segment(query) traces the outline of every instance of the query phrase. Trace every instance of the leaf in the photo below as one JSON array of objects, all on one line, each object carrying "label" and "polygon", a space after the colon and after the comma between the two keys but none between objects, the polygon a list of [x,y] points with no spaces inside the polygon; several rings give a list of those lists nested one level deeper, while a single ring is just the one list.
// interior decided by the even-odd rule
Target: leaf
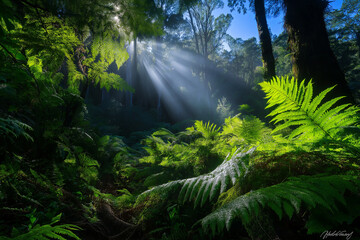
[{"label": "leaf", "polygon": [[[336,211],[339,204],[343,204],[343,200],[345,192],[344,187],[351,192],[357,194],[360,187],[360,180],[358,176],[353,176],[334,175],[330,176],[304,176],[297,178],[291,178],[287,181],[271,186],[252,191],[237,198],[214,211],[201,220],[200,219],[204,232],[209,232],[213,235],[222,232],[225,226],[229,230],[233,221],[240,218],[244,224],[249,223],[249,216],[259,214],[260,205],[264,208],[268,208],[275,212],[281,220],[284,211],[290,219],[295,212],[299,213],[300,204],[304,204],[305,208],[311,211],[317,207],[323,207],[331,214],[330,210]],[[355,215],[360,216],[359,212]]]},{"label": "leaf", "polygon": [[180,202],[184,203],[188,201],[194,201],[194,207],[202,206],[209,200],[213,200],[217,196],[225,191],[235,184],[236,179],[243,175],[247,173],[247,165],[243,164],[250,155],[254,152],[256,148],[255,147],[245,152],[240,152],[236,151],[230,159],[225,159],[222,164],[218,166],[215,170],[207,174],[201,175],[197,177],[175,181],[158,186],[143,193],[140,195],[146,196],[152,192],[163,191],[168,190],[176,185],[180,185],[181,187],[178,198]]},{"label": "leaf", "polygon": [[288,137],[289,141],[300,136],[302,141],[315,142],[325,138],[333,140],[341,140],[345,138],[341,136],[342,128],[352,126],[358,122],[356,114],[360,109],[349,104],[345,104],[332,108],[342,97],[338,97],[321,104],[326,95],[335,87],[327,88],[312,100],[313,89],[311,80],[306,86],[303,80],[299,86],[296,79],[274,77],[270,82],[259,83],[266,95],[267,100],[268,98],[267,108],[274,107],[274,109],[267,115],[273,117],[272,121],[278,124],[273,132],[279,131],[289,127],[298,126]]}]

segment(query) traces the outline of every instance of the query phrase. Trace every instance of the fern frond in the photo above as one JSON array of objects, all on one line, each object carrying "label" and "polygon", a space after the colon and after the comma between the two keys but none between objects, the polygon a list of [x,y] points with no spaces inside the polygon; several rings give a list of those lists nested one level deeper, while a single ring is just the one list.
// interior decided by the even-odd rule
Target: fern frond
[{"label": "fern frond", "polygon": [[129,57],[125,47],[125,43],[124,39],[119,41],[118,39],[108,35],[109,36],[104,36],[96,35],[93,40],[93,42],[91,47],[92,53],[94,58],[98,56],[100,56],[101,61],[102,61],[106,60],[109,64],[115,61],[116,64],[118,68],[118,70]]},{"label": "fern frond", "polygon": [[323,100],[326,96],[334,87],[329,88],[323,91],[312,100],[313,89],[311,80],[307,85],[303,80],[299,86],[297,80],[294,79],[274,77],[270,82],[262,82],[260,85],[265,93],[268,100],[267,108],[275,107],[268,116],[274,117],[272,120],[275,124],[280,123],[272,132],[277,132],[288,127],[296,126],[297,127],[288,137],[290,140],[296,137],[301,136],[305,139],[312,141],[317,141],[325,137],[329,138],[333,140],[338,140],[337,136],[343,127],[348,127],[353,125],[359,121],[356,115],[359,110],[359,108],[345,104],[332,108],[342,97],[335,98],[320,105]]},{"label": "fern frond", "polygon": [[218,134],[220,130],[220,126],[218,129],[215,123],[210,124],[210,121],[206,123],[203,123],[203,121],[198,121],[197,119],[194,124],[196,130],[202,133],[204,137],[208,139],[209,138],[213,138],[218,135]]},{"label": "fern frond", "polygon": [[7,118],[4,118],[0,117],[0,135],[5,136],[9,139],[12,140],[17,137],[22,136],[26,139],[33,142],[33,138],[25,131],[30,131],[34,130],[28,125],[10,116],[7,116]]},{"label": "fern frond", "polygon": [[[43,225],[41,226],[39,225],[30,230],[30,232],[18,236],[14,238],[10,238],[10,239],[17,240],[36,240],[40,239],[49,240],[51,239],[66,240],[70,238],[73,239],[80,240],[80,239],[77,235],[72,232],[80,229],[78,226],[70,224],[64,224],[62,225],[53,226],[49,225]],[[66,236],[67,238],[63,237]]]},{"label": "fern frond", "polygon": [[231,158],[227,157],[216,169],[209,173],[192,178],[174,181],[158,186],[143,193],[140,195],[147,195],[152,192],[168,190],[171,188],[181,188],[178,199],[182,203],[193,200],[195,209],[198,205],[203,206],[208,200],[210,201],[220,194],[224,192],[232,186],[234,185],[236,180],[247,171],[247,162],[248,158],[256,149],[252,148],[245,152],[240,152],[236,151]]},{"label": "fern frond", "polygon": [[299,213],[302,203],[309,209],[319,206],[326,208],[331,212],[337,210],[338,203],[345,205],[344,193],[347,190],[354,193],[358,193],[360,185],[360,180],[358,176],[351,176],[334,175],[330,176],[313,177],[305,176],[298,178],[290,178],[290,180],[279,184],[253,191],[241,196],[230,202],[224,205],[201,220],[200,220],[205,232],[210,232],[215,235],[217,233],[222,231],[225,227],[229,230],[234,219],[240,218],[244,224],[249,222],[251,215],[257,215],[262,208],[269,208],[275,212],[281,219],[285,213],[290,219],[294,213]]},{"label": "fern frond", "polygon": [[37,225],[28,232],[29,233],[22,234],[13,238],[3,237],[5,236],[0,236],[0,240],[52,240],[50,239],[66,240],[73,239],[80,240],[80,239],[73,231],[81,230],[81,228],[75,225],[71,224],[65,224],[53,226],[52,225],[56,223],[60,220],[61,216],[61,214],[60,214],[53,218],[53,219],[51,223],[50,224],[42,225]]}]

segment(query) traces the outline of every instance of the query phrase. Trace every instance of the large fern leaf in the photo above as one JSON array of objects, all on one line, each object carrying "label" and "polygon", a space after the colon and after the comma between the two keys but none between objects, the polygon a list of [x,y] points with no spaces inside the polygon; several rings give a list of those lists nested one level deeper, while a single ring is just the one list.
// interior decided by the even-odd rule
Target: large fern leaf
[{"label": "large fern leaf", "polygon": [[71,224],[65,224],[53,226],[52,225],[56,223],[60,220],[61,214],[60,214],[53,219],[52,223],[44,225],[38,225],[31,229],[28,233],[22,234],[13,238],[9,238],[4,236],[0,236],[0,240],[46,240],[55,239],[62,240],[73,239],[80,240],[80,238],[72,231],[80,230],[81,228],[75,225]]},{"label": "large fern leaf", "polygon": [[195,209],[198,205],[203,206],[207,200],[213,200],[217,196],[225,191],[235,184],[235,182],[241,175],[246,173],[247,169],[247,161],[249,156],[254,152],[255,148],[251,148],[250,150],[241,152],[235,152],[230,159],[227,157],[222,164],[210,173],[187,179],[174,181],[158,186],[143,193],[143,196],[155,191],[161,191],[168,190],[172,188],[179,188],[181,187],[179,195],[179,201],[183,203],[193,200]]},{"label": "large fern leaf", "polygon": [[289,136],[290,140],[300,135],[305,139],[312,141],[316,141],[325,137],[329,138],[333,140],[337,140],[342,128],[354,125],[358,120],[355,115],[359,110],[359,108],[345,104],[336,107],[332,107],[343,97],[338,97],[326,102],[321,103],[325,97],[334,87],[328,88],[312,99],[313,93],[313,88],[311,80],[307,85],[304,80],[299,84],[294,78],[274,77],[271,81],[259,83],[268,98],[268,103],[267,108],[276,106],[268,116],[273,116],[272,120],[275,124],[280,123],[273,132],[279,131],[288,127],[297,126]]},{"label": "large fern leaf", "polygon": [[248,223],[251,216],[258,214],[262,208],[267,208],[272,209],[280,218],[285,214],[291,218],[294,213],[299,213],[301,204],[304,204],[309,210],[319,205],[326,208],[331,212],[336,210],[339,203],[345,204],[344,194],[346,189],[352,192],[358,193],[360,185],[360,179],[356,176],[351,176],[334,175],[330,176],[320,176],[312,177],[306,176],[298,178],[292,178],[288,181],[279,184],[253,191],[241,196],[230,202],[224,205],[201,220],[201,223],[205,232],[210,232],[214,234],[222,231],[226,227],[229,231],[232,221],[237,218],[241,219],[243,223]]},{"label": "large fern leaf", "polygon": [[20,136],[22,136],[26,139],[33,142],[33,138],[26,132],[34,130],[28,125],[10,116],[7,116],[7,118],[4,118],[0,117],[0,135],[5,137],[12,141],[16,138]]}]

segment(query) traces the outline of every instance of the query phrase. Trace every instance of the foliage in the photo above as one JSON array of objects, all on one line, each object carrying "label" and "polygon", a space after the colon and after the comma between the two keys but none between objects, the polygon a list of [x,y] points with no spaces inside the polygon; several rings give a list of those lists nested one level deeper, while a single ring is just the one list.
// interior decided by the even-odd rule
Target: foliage
[{"label": "foliage", "polygon": [[33,130],[30,126],[13,118],[10,116],[6,117],[8,118],[0,118],[0,134],[4,137],[13,142],[14,142],[14,138],[16,138],[20,136],[22,136],[28,140],[33,141],[33,138],[25,131],[27,130],[29,131]]},{"label": "foliage", "polygon": [[202,55],[206,60],[213,54],[214,54],[221,49],[222,44],[225,39],[226,32],[230,25],[233,18],[230,14],[221,14],[216,18],[212,15],[215,9],[223,7],[223,2],[218,0],[202,0],[197,3],[192,7],[188,9],[187,14],[188,12],[190,18],[188,22],[190,23],[195,43],[195,49],[197,53]]},{"label": "foliage", "polygon": [[[359,28],[360,16],[358,11],[359,5],[359,1],[355,0],[347,0],[342,3],[341,9],[329,11],[326,15],[326,20],[330,43],[339,64],[344,72],[350,88],[354,91],[358,86],[358,82],[360,71],[359,72],[360,64],[359,58],[360,54]],[[358,97],[357,90],[352,92]]]},{"label": "foliage", "polygon": [[221,134],[232,146],[243,144],[252,145],[256,145],[260,143],[264,143],[270,140],[270,136],[269,129],[265,127],[263,122],[259,119],[253,116],[246,116],[241,119],[239,115],[229,118],[225,119],[225,123],[223,127],[223,130]]},{"label": "foliage", "polygon": [[234,113],[231,109],[231,105],[228,100],[224,97],[220,98],[222,99],[218,99],[218,104],[216,110],[217,114],[219,115],[219,119],[222,121],[226,118],[234,115]]},{"label": "foliage", "polygon": [[341,135],[343,129],[355,125],[358,121],[356,114],[360,109],[349,104],[343,104],[331,109],[342,97],[338,97],[326,102],[321,105],[320,104],[325,97],[327,93],[331,91],[334,87],[326,89],[312,100],[313,90],[311,81],[306,85],[304,80],[298,85],[298,80],[286,78],[275,78],[269,82],[264,82],[260,84],[265,93],[267,94],[268,102],[267,108],[278,106],[267,116],[273,116],[272,120],[275,124],[281,122],[272,132],[276,132],[291,126],[298,126],[288,137],[290,140],[300,136],[301,141],[318,141],[326,137],[335,140],[339,140],[343,138]]},{"label": "foliage", "polygon": [[229,231],[232,221],[239,216],[244,224],[249,222],[251,215],[258,215],[262,208],[269,208],[275,212],[280,219],[286,214],[290,219],[294,213],[299,213],[302,205],[311,210],[319,206],[325,207],[328,212],[337,212],[340,205],[346,205],[346,198],[344,194],[347,190],[355,194],[359,191],[360,182],[357,176],[349,176],[334,175],[330,176],[319,176],[292,178],[285,182],[265,188],[253,191],[239,197],[227,204],[226,204],[201,220],[203,226],[205,231],[213,234],[222,231],[225,226]]},{"label": "foliage", "polygon": [[[208,231],[222,239],[256,236],[249,227],[258,221],[282,234],[288,222],[307,234],[317,233],[341,225],[355,228],[359,217],[359,143],[358,108],[347,104],[339,105],[340,98],[326,100],[332,87],[312,98],[312,83],[298,82],[293,79],[278,78],[260,84],[268,98],[268,107],[275,107],[270,114],[276,127],[271,134],[271,123],[263,122],[249,101],[244,99],[237,115],[230,105],[236,103],[205,77],[213,75],[205,69],[192,69],[191,80],[198,75],[212,92],[209,98],[220,98],[217,110],[223,121],[214,123],[203,119],[179,128],[156,120],[137,108],[124,109],[117,91],[134,91],[120,76],[125,69],[120,68],[129,57],[126,48],[130,40],[155,36],[151,57],[157,60],[160,52],[166,50],[161,41],[172,36],[160,36],[164,31],[176,31],[184,46],[194,49],[204,56],[198,66],[210,68],[223,65],[227,79],[215,75],[221,87],[241,77],[250,89],[258,90],[257,83],[262,75],[260,47],[255,38],[245,40],[232,38],[225,34],[232,18],[230,14],[213,17],[214,10],[224,4],[220,1],[154,0],[90,0],[68,1],[2,0],[0,4],[0,147],[0,239],[86,239],[88,233],[93,238],[208,239]],[[335,12],[330,19],[331,43],[335,47],[349,79],[354,84],[357,74],[359,51],[357,29],[358,15],[353,5],[359,6],[357,0],[345,0],[342,14]],[[284,34],[274,39],[279,71],[287,75],[291,66]],[[97,85],[97,91],[104,87],[112,97],[112,104],[90,105],[85,96],[91,83]],[[184,65],[175,58],[169,58],[170,66],[167,70]],[[166,101],[160,95],[157,113],[165,110]],[[231,228],[235,221],[241,221],[245,227]],[[226,38],[230,51],[222,49],[222,44]],[[163,85],[165,89],[181,87],[181,81],[177,86]],[[183,29],[178,29],[173,23],[183,22]],[[128,130],[122,126],[125,121],[130,123]],[[187,61],[188,55],[184,55],[181,61]],[[294,235],[300,232],[286,229]],[[228,89],[238,84],[237,80]],[[190,234],[182,229],[191,229]],[[307,239],[305,234],[298,238]]]},{"label": "foliage", "polygon": [[[357,152],[356,135],[344,130],[348,128],[352,129],[357,122],[357,108],[346,105],[333,106],[340,98],[321,103],[331,89],[328,89],[312,99],[312,83],[305,84],[304,80],[299,86],[296,80],[287,78],[276,78],[271,81],[262,83],[262,87],[267,94],[268,107],[277,106],[270,114],[276,123],[285,122],[275,128],[274,133],[285,124],[290,124],[278,131],[295,137],[283,138],[279,135],[274,135],[259,119],[250,115],[230,117],[226,119],[224,125],[218,131],[212,124],[199,121],[195,122],[194,126],[176,135],[163,129],[155,134],[170,142],[166,143],[159,137],[155,143],[172,148],[197,132],[202,133],[194,140],[190,139],[190,144],[185,146],[198,148],[200,142],[208,142],[212,139],[219,141],[212,149],[220,148],[233,154],[231,159],[227,158],[213,171],[195,177],[173,181],[157,186],[141,194],[137,201],[161,193],[179,193],[177,199],[185,206],[186,201],[193,201],[196,209],[206,206],[200,221],[203,232],[218,236],[225,227],[230,231],[232,222],[241,220],[249,236],[256,236],[254,229],[250,227],[257,219],[271,225],[265,228],[274,229],[272,221],[267,221],[269,210],[278,215],[280,220],[286,215],[289,219],[304,212],[308,212],[304,220],[309,234],[326,231],[325,221],[329,229],[343,223],[352,224],[359,215],[350,213],[350,208],[359,208],[358,204],[351,200],[358,193],[360,184],[357,174],[359,170],[356,160]],[[339,142],[336,148],[326,148],[325,152],[320,154],[324,146],[313,143],[326,143],[326,141]],[[231,150],[240,147],[251,150],[238,153]],[[211,211],[208,206],[215,204],[219,209]],[[346,149],[347,153],[341,153],[336,149],[340,147]],[[292,123],[304,130],[291,129]],[[250,146],[257,146],[258,154],[251,155],[255,148]],[[320,216],[328,216],[329,222]],[[296,146],[291,140],[296,138]],[[332,215],[337,216],[344,216],[337,219]],[[311,148],[306,147],[312,142]],[[355,143],[351,147],[349,143]],[[167,154],[175,154],[171,151]],[[181,154],[181,158],[187,155]]]},{"label": "foliage", "polygon": [[181,189],[179,193],[179,201],[184,203],[187,201],[194,201],[194,207],[196,208],[198,205],[203,206],[207,200],[212,201],[217,195],[222,193],[232,185],[235,184],[236,179],[238,178],[246,172],[246,162],[249,156],[255,149],[253,148],[246,152],[235,152],[231,158],[229,159],[226,158],[216,169],[209,173],[192,178],[182,180],[174,181],[156,187],[143,193],[145,196],[150,193],[154,191],[156,192],[165,190],[169,188],[172,189],[172,188],[181,186]]},{"label": "foliage", "polygon": [[[0,235],[0,239],[5,240],[11,239],[18,240],[34,240],[43,239],[45,240],[50,239],[54,239],[65,240],[70,238],[79,240],[81,239],[72,232],[81,229],[77,226],[72,224],[65,224],[52,226],[60,220],[61,214],[52,219],[52,221],[50,224],[42,225],[36,225],[35,227],[31,228],[29,232],[24,234],[19,235],[11,238],[5,237],[1,237]],[[64,237],[62,236],[66,236],[66,238]]]},{"label": "foliage", "polygon": [[186,130],[190,131],[190,132],[195,130],[199,132],[203,135],[205,139],[213,139],[218,135],[220,128],[217,128],[215,124],[214,123],[210,124],[210,122],[204,123],[202,122],[204,121],[195,121],[194,127],[193,128],[189,128]]},{"label": "foliage", "polygon": [[231,73],[236,75],[250,87],[256,87],[256,77],[257,67],[262,66],[261,55],[261,49],[255,38],[251,38],[246,40],[239,38],[235,39],[228,35],[227,38],[227,42],[230,48],[230,51],[226,53],[230,56],[224,56],[226,60],[226,64],[225,69]]},{"label": "foliage", "polygon": [[276,63],[276,72],[278,76],[288,76],[286,75],[292,76],[292,68],[291,55],[288,48],[287,42],[288,36],[286,32],[282,32],[280,35],[276,36],[273,40],[273,52]]}]

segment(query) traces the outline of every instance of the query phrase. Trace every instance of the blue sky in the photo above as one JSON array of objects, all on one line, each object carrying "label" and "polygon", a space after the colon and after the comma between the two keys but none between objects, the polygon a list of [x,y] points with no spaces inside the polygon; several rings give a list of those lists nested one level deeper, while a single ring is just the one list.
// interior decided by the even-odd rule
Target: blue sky
[{"label": "blue sky", "polygon": [[[224,12],[224,14],[231,13],[234,18],[229,29],[228,29],[227,33],[236,38],[249,39],[247,38],[256,37],[258,40],[258,34],[256,22],[254,13],[251,11],[247,11],[246,15],[240,14],[236,11],[230,12],[230,10],[227,6],[227,0],[223,0],[225,5],[223,9],[218,9],[214,11],[214,15],[217,16]],[[267,17],[268,24],[272,34],[279,35],[283,30],[283,12],[278,17],[274,18],[275,17]],[[330,4],[332,8],[337,9],[341,7],[343,0],[333,0]]]}]

